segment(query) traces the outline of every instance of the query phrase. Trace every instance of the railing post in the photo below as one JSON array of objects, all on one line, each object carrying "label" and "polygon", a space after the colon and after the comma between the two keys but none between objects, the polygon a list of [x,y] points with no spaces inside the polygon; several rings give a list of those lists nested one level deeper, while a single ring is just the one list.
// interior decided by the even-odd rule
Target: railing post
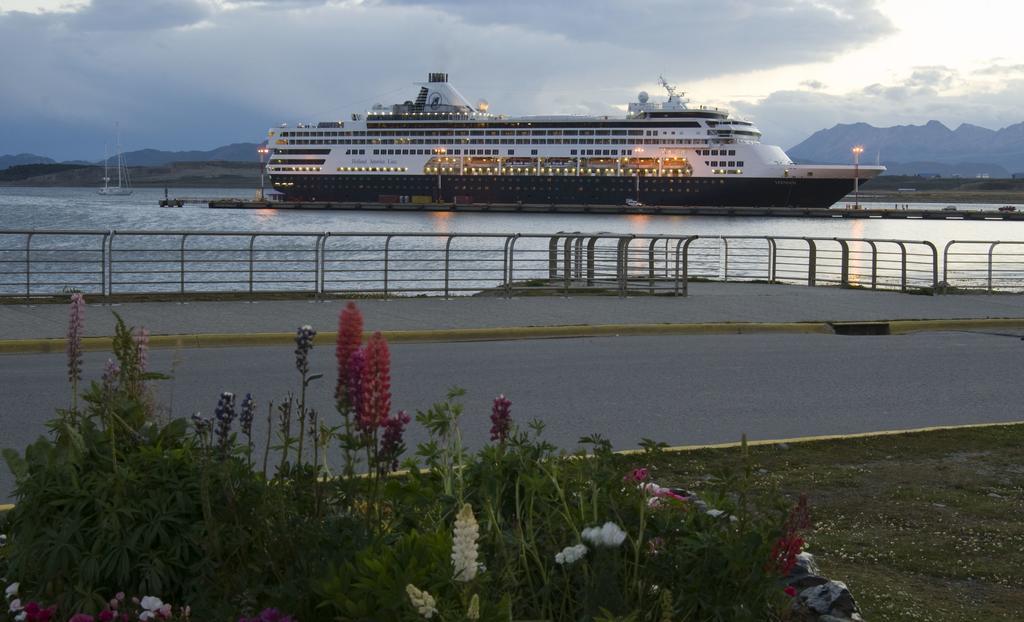
[{"label": "railing post", "polygon": [[649,292],[653,293],[655,280],[655,247],[658,241],[656,238],[650,241],[648,251],[648,270]]},{"label": "railing post", "polygon": [[937,249],[933,243],[929,241],[925,241],[926,246],[931,250],[932,256],[932,279],[933,283],[931,288],[932,292],[931,295],[933,296],[937,295],[938,285],[938,253]]},{"label": "railing post", "polygon": [[385,239],[384,254],[384,262],[383,287],[385,300],[389,298],[389,275],[390,263],[389,259],[390,243],[393,237],[390,233]]},{"label": "railing post", "polygon": [[841,250],[840,283],[841,287],[849,287],[849,267],[850,255],[847,241],[841,239],[835,238],[833,239],[840,244]]},{"label": "railing post", "polygon": [[189,234],[182,234],[180,246],[180,271],[179,275],[180,283],[180,294],[185,294],[185,248],[186,240]]},{"label": "railing post", "polygon": [[248,281],[248,290],[251,295],[254,290],[254,243],[257,234],[251,234],[249,244]]},{"label": "railing post", "polygon": [[723,261],[724,259],[723,268],[723,281],[728,282],[729,254],[729,249],[728,238],[723,236],[722,238],[723,244],[724,254]]},{"label": "railing post", "polygon": [[31,243],[34,232],[29,232],[26,237],[25,258],[26,289],[25,298],[26,304],[28,304],[31,296]]},{"label": "railing post", "polygon": [[327,239],[331,233],[325,231],[317,237],[315,245],[314,287],[318,296],[325,294],[325,248]]},{"label": "railing post", "polygon": [[804,238],[808,245],[808,286],[813,287],[816,285],[816,245],[813,239],[808,238]]},{"label": "railing post", "polygon": [[776,280],[777,268],[777,243],[775,239],[769,236],[767,239],[769,246],[769,277],[768,279],[770,284],[774,284]]},{"label": "railing post", "polygon": [[574,279],[578,281],[582,276],[582,252],[584,237],[577,237],[574,241]]},{"label": "railing post", "polygon": [[559,236],[555,235],[549,241],[549,280],[553,280],[557,278],[558,260],[558,244]]},{"label": "railing post", "polygon": [[873,290],[877,288],[877,246],[875,242],[869,240],[868,243],[870,246],[872,254],[871,259],[871,289]]},{"label": "railing post", "polygon": [[104,232],[101,243],[101,296],[106,296],[107,286],[107,245],[108,239],[112,232]]},{"label": "railing post", "polygon": [[507,295],[510,299],[512,297],[514,274],[514,267],[515,263],[514,256],[514,250],[516,242],[520,236],[520,234],[515,234],[512,238],[509,244],[508,276]]},{"label": "railing post", "polygon": [[586,285],[591,287],[594,283],[595,275],[595,247],[599,238],[597,236],[589,237],[587,244],[587,270]]},{"label": "railing post", "polygon": [[987,272],[988,289],[987,293],[990,295],[993,294],[993,265],[994,249],[1001,242],[995,241],[990,246],[988,251]]},{"label": "railing post", "polygon": [[444,296],[446,300],[449,298],[450,260],[450,246],[455,234],[450,234],[447,239],[445,249],[445,258],[444,281]]},{"label": "railing post", "polygon": [[109,266],[108,271],[108,281],[107,296],[113,296],[113,272],[115,264],[113,255],[114,251],[113,247],[116,235],[116,230],[111,230],[108,245],[109,250],[108,259]]},{"label": "railing post", "polygon": [[898,241],[897,244],[899,246],[901,254],[901,292],[905,292],[907,288],[907,257],[906,246],[902,241]]},{"label": "railing post", "polygon": [[570,236],[566,236],[563,249],[563,279],[564,295],[568,295],[572,273],[572,249],[574,238]]},{"label": "railing post", "polygon": [[943,287],[943,293],[944,295],[949,285],[948,278],[949,252],[952,246],[956,244],[956,240],[951,240],[944,246],[943,255],[943,275],[942,279]]}]

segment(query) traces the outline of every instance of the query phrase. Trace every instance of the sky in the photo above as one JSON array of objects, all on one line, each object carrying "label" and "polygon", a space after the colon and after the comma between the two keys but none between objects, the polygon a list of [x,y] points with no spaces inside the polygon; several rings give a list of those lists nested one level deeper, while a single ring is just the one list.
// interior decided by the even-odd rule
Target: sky
[{"label": "sky", "polygon": [[1018,36],[1024,8],[1017,0],[797,0],[222,0],[0,0],[0,155],[27,152],[59,159],[100,160],[119,126],[123,149],[204,150],[235,142],[259,142],[269,127],[283,123],[344,119],[379,102],[387,105],[412,99],[428,72],[443,71],[470,101],[488,100],[492,114],[621,114],[640,90],[664,98],[657,76],[663,75],[695,104],[722,106],[759,125],[765,142],[789,148],[816,131],[841,123],[866,122],[879,126],[922,124],[935,118],[953,129],[964,122],[995,129],[1024,121],[1024,48]]}]

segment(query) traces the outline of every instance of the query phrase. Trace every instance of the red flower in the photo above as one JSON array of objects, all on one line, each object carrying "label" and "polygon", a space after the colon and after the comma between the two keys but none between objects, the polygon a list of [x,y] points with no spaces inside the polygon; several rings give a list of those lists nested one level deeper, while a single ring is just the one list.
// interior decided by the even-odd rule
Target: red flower
[{"label": "red flower", "polygon": [[769,565],[774,565],[776,571],[783,576],[788,576],[795,564],[797,556],[802,550],[804,540],[799,536],[800,532],[809,528],[811,524],[807,499],[806,495],[801,495],[796,506],[792,508],[783,526],[783,534],[774,545],[770,555]]},{"label": "red flower", "polygon": [[38,603],[34,601],[27,603],[23,610],[26,615],[25,622],[49,622],[55,612],[55,607],[50,607],[43,610]]},{"label": "red flower", "polygon": [[491,416],[492,426],[490,432],[490,440],[504,443],[508,438],[511,428],[511,417],[510,412],[511,402],[502,394],[494,399]]},{"label": "red flower", "polygon": [[111,622],[114,620],[115,616],[114,612],[108,609],[105,609],[99,613],[98,618],[99,622]]},{"label": "red flower", "polygon": [[348,389],[350,375],[349,364],[352,355],[360,346],[362,340],[363,326],[363,319],[361,313],[353,302],[349,302],[341,312],[339,318],[339,326],[336,345],[336,356],[338,368],[338,374],[335,397],[337,401],[342,402],[349,400]]},{"label": "red flower", "polygon": [[791,597],[795,597],[798,593],[795,587],[791,586],[787,586],[784,590],[784,592],[787,596]]},{"label": "red flower", "polygon": [[387,343],[380,332],[375,332],[368,341],[364,349],[365,355],[362,378],[362,398],[358,415],[358,420],[364,432],[369,432],[384,424],[389,416],[391,402],[390,383],[390,357]]}]

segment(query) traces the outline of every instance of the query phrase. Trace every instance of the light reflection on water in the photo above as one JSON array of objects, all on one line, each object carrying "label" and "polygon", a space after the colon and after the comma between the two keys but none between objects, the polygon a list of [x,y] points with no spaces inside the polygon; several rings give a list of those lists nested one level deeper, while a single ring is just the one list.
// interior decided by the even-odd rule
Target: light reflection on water
[{"label": "light reflection on water", "polygon": [[[163,196],[163,188],[140,188],[130,197],[102,197],[92,188],[23,188],[1,187],[0,192],[0,229],[198,230],[213,231],[224,230],[338,232],[413,232],[552,233],[560,231],[667,234],[877,238],[929,240],[941,249],[948,240],[1024,240],[1024,222],[941,220],[745,217],[657,216],[634,214],[615,215],[538,213],[534,214],[371,211],[366,212],[210,209],[199,204],[177,209],[160,208],[157,203]],[[240,189],[209,189],[177,188],[171,196],[249,197],[253,192]],[[996,209],[998,205],[957,205],[959,210]],[[946,204],[910,204],[910,208],[942,209]],[[892,204],[862,203],[866,207],[888,207]]]}]

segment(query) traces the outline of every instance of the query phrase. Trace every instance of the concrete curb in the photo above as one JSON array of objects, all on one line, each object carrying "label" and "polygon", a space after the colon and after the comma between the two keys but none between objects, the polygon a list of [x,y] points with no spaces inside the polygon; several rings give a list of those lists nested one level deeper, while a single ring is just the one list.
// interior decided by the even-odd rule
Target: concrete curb
[{"label": "concrete curb", "polygon": [[[864,439],[897,435],[996,427],[1008,427],[1024,425],[1024,420],[996,423],[968,424],[877,431],[873,432],[811,436],[790,438],[754,440],[746,442],[749,447],[764,446],[783,444],[795,444],[825,441]],[[663,448],[664,452],[683,452],[713,449],[720,449],[739,448],[743,442],[730,442],[714,444],[677,446]],[[644,449],[616,450],[618,455],[635,455],[644,453]]]},{"label": "concrete curb", "polygon": [[[833,333],[827,323],[815,322],[796,322],[792,323],[714,323],[692,324],[627,324],[546,326],[380,331],[390,343],[477,341],[612,336],[772,333]],[[293,345],[295,333],[206,333],[178,335],[152,335],[149,341],[151,348],[188,348]],[[67,346],[64,338],[0,340],[0,354],[63,352]],[[85,351],[110,350],[112,337],[85,337],[81,343]],[[318,336],[320,342],[334,342],[337,332],[320,332]]]},{"label": "concrete curb", "polygon": [[[614,336],[761,334],[834,334],[831,322],[721,322],[717,323],[688,323],[575,325],[380,331],[390,343],[483,341]],[[154,335],[150,337],[150,348],[192,348],[269,346],[294,344],[294,333],[199,333],[176,335]],[[986,329],[1024,329],[1024,318],[999,318],[995,319],[971,319],[870,321],[874,324],[888,323],[891,335],[930,331],[956,331]],[[65,338],[0,340],[0,354],[47,353],[63,352],[67,346]],[[112,337],[83,337],[83,350],[88,351],[110,351]],[[335,341],[336,332],[317,333],[321,343]],[[854,324],[858,322],[842,322],[842,324]]]}]

